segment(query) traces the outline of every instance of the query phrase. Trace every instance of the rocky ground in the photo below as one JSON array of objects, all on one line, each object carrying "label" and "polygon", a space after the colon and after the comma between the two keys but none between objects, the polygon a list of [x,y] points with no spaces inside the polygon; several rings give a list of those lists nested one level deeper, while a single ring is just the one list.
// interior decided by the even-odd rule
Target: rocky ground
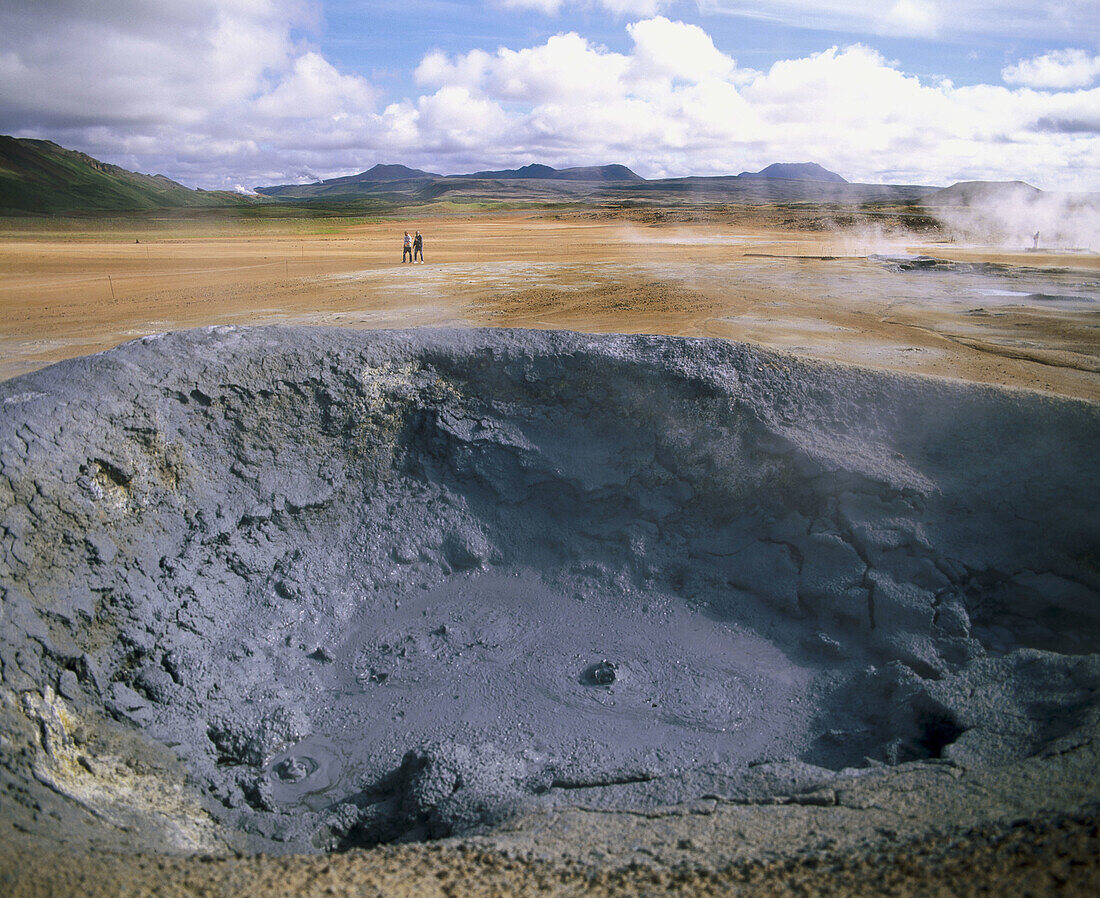
[{"label": "rocky ground", "polygon": [[1095,884],[1099,657],[1095,549],[1097,408],[1090,402],[831,365],[720,341],[516,331],[365,332],[230,327],[152,338],[1,384],[2,672],[3,874],[12,894],[316,892],[687,894],[975,890],[1005,883],[1083,893]]}]

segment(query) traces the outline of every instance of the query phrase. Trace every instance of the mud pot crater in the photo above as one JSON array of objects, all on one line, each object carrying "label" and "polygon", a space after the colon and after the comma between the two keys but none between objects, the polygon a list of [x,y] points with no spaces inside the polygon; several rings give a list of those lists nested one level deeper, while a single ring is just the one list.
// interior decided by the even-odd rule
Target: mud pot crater
[{"label": "mud pot crater", "polygon": [[317,328],[216,328],[151,337],[0,384],[0,570],[4,777],[13,818],[44,801],[60,834],[140,831],[159,850],[319,851],[489,831],[524,813],[571,807],[637,811],[709,798],[754,802],[807,793],[891,765],[1000,765],[1058,750],[1095,729],[1100,698],[1098,411],[1091,403],[810,362],[723,341],[512,331],[356,332]]}]

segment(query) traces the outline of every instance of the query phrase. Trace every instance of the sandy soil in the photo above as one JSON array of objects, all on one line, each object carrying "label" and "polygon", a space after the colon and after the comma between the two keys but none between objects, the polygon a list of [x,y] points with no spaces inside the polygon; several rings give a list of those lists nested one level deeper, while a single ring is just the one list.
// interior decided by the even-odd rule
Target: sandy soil
[{"label": "sandy soil", "polygon": [[[72,233],[9,224],[0,231],[0,379],[65,358],[97,351],[145,334],[210,324],[301,323],[380,328],[432,325],[481,325],[706,336],[752,341],[803,355],[1100,399],[1100,343],[1093,304],[1100,294],[1100,255],[1014,252],[852,232],[802,232],[727,223],[647,224],[518,213],[320,227],[313,223],[278,222],[234,230],[197,221],[135,222]],[[909,252],[959,261],[958,271],[898,271],[892,263],[867,256]],[[412,266],[399,263],[403,228],[425,233],[427,264]]]},{"label": "sandy soil", "polygon": [[0,847],[0,882],[9,898],[41,898],[64,895],[104,898],[108,896],[217,896],[262,895],[273,897],[311,895],[404,898],[567,896],[747,896],[782,898],[789,896],[910,896],[956,898],[1011,892],[1020,895],[1094,896],[1100,889],[1100,855],[1096,850],[1100,829],[1096,812],[1034,823],[1023,821],[1007,828],[981,827],[953,840],[923,839],[863,856],[838,855],[783,861],[755,861],[716,871],[631,868],[596,872],[568,863],[532,862],[458,845],[405,846],[326,857],[296,858],[261,857],[180,859],[175,857],[109,856],[80,859],[54,852],[23,853],[13,846]]}]

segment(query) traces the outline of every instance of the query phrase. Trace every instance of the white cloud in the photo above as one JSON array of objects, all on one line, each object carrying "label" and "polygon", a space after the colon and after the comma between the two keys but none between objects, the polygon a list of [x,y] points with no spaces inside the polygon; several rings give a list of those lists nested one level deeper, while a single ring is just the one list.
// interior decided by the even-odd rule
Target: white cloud
[{"label": "white cloud", "polygon": [[43,135],[137,170],[167,171],[192,184],[229,187],[248,180],[262,157],[306,157],[333,147],[358,145],[371,120],[379,92],[359,75],[340,72],[317,51],[294,40],[291,29],[312,23],[313,10],[302,0],[123,0],[95,4],[66,0],[7,0],[0,9],[0,132]]},{"label": "white cloud", "polygon": [[[538,162],[557,166],[621,162],[648,176],[736,173],[778,161],[816,161],[852,180],[947,184],[959,179],[1023,179],[1043,187],[1100,190],[1100,88],[1085,89],[1097,76],[1081,74],[1097,59],[1077,49],[1050,53],[1006,68],[1004,84],[960,87],[910,76],[869,46],[853,45],[778,61],[765,72],[744,67],[717,47],[703,28],[656,15],[624,25],[627,45],[615,51],[570,31],[524,46],[423,55],[410,96],[383,98],[376,87],[293,37],[295,25],[308,25],[308,9],[294,0],[195,0],[187,5],[161,0],[119,0],[102,13],[76,0],[8,0],[0,10],[0,131],[50,138],[135,170],[161,172],[202,187],[271,184],[349,174],[379,162],[400,162],[434,171],[457,172]],[[900,1],[875,7],[876,14],[930,29],[949,8],[942,2]],[[777,8],[798,6],[797,0],[777,0]]]},{"label": "white cloud", "polygon": [[888,32],[906,33],[922,36],[935,36],[940,32],[943,18],[939,5],[931,0],[897,0],[887,11],[883,20],[883,29]]},{"label": "white cloud", "polygon": [[433,95],[420,99],[417,115],[416,146],[420,149],[440,149],[448,151],[463,149],[481,148],[498,140],[509,124],[506,116],[498,104],[484,97],[472,94],[467,88],[459,86],[445,86]]},{"label": "white cloud", "polygon": [[725,78],[735,70],[734,60],[717,50],[710,36],[699,26],[670,21],[662,16],[627,25],[627,30],[634,43],[633,63],[635,70],[646,75],[655,75],[696,82],[711,78]]},{"label": "white cloud", "polygon": [[1047,187],[1098,187],[1096,173],[1082,162],[1091,151],[1100,155],[1100,135],[1090,130],[1100,92],[1050,93],[988,85],[957,88],[949,82],[926,83],[902,71],[870,47],[855,45],[777,62],[766,73],[745,69],[715,48],[708,35],[699,28],[659,17],[626,26],[634,47],[624,55],[590,43],[575,34],[559,35],[531,49],[427,56],[419,71],[423,83],[440,89],[451,83],[494,102],[524,104],[508,111],[508,145],[486,146],[496,165],[535,160],[556,164],[620,161],[648,176],[691,173],[726,174],[775,162],[815,160],[853,179],[875,181],[902,176],[914,183],[944,184],[966,179],[1028,179]]},{"label": "white cloud", "polygon": [[429,86],[458,85],[473,89],[482,89],[502,100],[538,103],[563,97],[582,98],[614,91],[628,64],[624,57],[603,51],[575,33],[555,35],[541,46],[514,51],[503,47],[492,56],[479,49],[453,59],[440,52],[429,53],[415,72],[418,83]]},{"label": "white cloud", "polygon": [[0,48],[5,58],[6,76],[0,84],[0,112],[20,111],[24,117],[46,122],[86,120],[140,123],[200,121],[210,109],[243,101],[264,88],[266,75],[288,69],[295,53],[289,37],[290,24],[301,20],[301,11],[289,0],[230,0],[199,0],[185,5],[166,2],[83,4],[54,0],[6,3],[0,15]]},{"label": "white cloud", "polygon": [[377,98],[378,92],[358,76],[342,75],[326,60],[315,52],[307,52],[294,59],[292,64],[273,88],[256,99],[253,108],[262,115],[271,118],[316,118],[341,116],[353,111],[360,112],[368,111]]},{"label": "white cloud", "polygon": [[640,17],[650,17],[672,6],[675,0],[596,0],[600,5],[612,12],[623,16]]},{"label": "white cloud", "polygon": [[702,14],[720,14],[751,18],[804,28],[853,33],[927,37],[935,35],[945,40],[963,41],[974,35],[993,35],[1060,39],[1100,33],[1100,5],[1093,0],[899,0],[880,2],[865,0],[697,0]]},{"label": "white cloud", "polygon": [[1088,87],[1100,77],[1100,55],[1092,55],[1081,49],[1063,49],[1020,61],[1001,70],[1005,83],[1026,85],[1030,87],[1059,89]]},{"label": "white cloud", "polygon": [[432,51],[424,57],[414,71],[414,78],[419,85],[461,84],[466,85],[476,85],[481,82],[492,63],[492,55],[480,49],[472,51],[454,61],[441,50]]},{"label": "white cloud", "polygon": [[506,9],[527,10],[531,10],[541,12],[547,15],[554,15],[558,13],[562,5],[563,0],[496,0],[496,5],[500,6]]},{"label": "white cloud", "polygon": [[556,15],[565,7],[600,7],[620,16],[643,17],[650,17],[672,6],[675,0],[492,0],[495,5],[508,9],[537,11],[547,15]]}]

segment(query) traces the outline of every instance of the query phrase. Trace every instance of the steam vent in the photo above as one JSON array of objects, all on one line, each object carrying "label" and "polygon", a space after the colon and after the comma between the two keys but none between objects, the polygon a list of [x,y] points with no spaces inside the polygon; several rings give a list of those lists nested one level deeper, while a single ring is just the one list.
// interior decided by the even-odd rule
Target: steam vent
[{"label": "steam vent", "polygon": [[616,839],[623,850],[685,851],[699,815],[806,806],[851,816],[896,806],[895,817],[940,827],[1095,801],[1100,673],[1100,412],[1090,403],[805,361],[724,341],[513,331],[374,332],[260,327],[207,329],[152,337],[0,383],[1,824],[52,843],[174,852],[312,852],[457,836],[520,844],[534,822],[612,829],[627,818],[669,821]]}]

